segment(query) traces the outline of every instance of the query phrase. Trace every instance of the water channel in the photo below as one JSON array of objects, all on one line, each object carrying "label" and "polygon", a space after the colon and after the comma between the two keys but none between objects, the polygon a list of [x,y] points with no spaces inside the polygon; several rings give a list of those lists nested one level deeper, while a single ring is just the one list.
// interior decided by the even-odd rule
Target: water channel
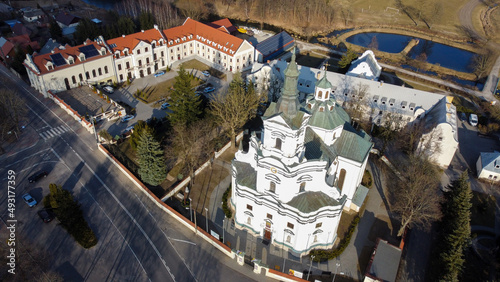
[{"label": "water channel", "polygon": [[[425,53],[425,59],[428,63],[437,65],[458,71],[468,73],[472,71],[471,66],[471,61],[476,53],[423,39],[417,38],[419,42],[416,46],[412,48],[408,55],[413,59],[415,59]],[[389,53],[400,53],[414,37],[402,35],[385,33],[370,32],[368,33],[361,33],[348,37],[346,41],[350,43],[364,47],[370,47],[377,46],[377,50]]]}]

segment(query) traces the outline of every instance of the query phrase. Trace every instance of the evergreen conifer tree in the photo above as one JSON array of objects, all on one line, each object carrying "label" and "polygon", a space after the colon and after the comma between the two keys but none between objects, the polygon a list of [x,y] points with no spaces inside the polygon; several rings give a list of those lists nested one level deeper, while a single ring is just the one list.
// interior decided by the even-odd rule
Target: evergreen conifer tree
[{"label": "evergreen conifer tree", "polygon": [[178,76],[175,78],[174,89],[171,95],[170,109],[173,111],[169,114],[169,118],[173,126],[178,125],[183,125],[187,126],[198,120],[200,115],[202,114],[201,101],[199,96],[196,96],[195,90],[191,87],[191,79],[192,79],[182,66],[178,72]]},{"label": "evergreen conifer tree", "polygon": [[158,185],[167,177],[165,158],[163,149],[161,149],[160,143],[155,139],[151,130],[144,130],[144,131],[139,140],[137,148],[137,154],[139,166],[138,173],[142,180],[147,183],[151,185]]},{"label": "evergreen conifer tree", "polygon": [[445,201],[443,204],[443,217],[441,225],[441,239],[439,243],[440,248],[439,261],[440,259],[439,275],[437,278],[442,281],[459,281],[459,277],[465,261],[464,256],[464,252],[469,245],[471,233],[470,228],[471,205],[472,193],[468,181],[468,176],[467,172],[463,172],[459,179],[452,182],[449,186],[450,191],[445,193]]}]

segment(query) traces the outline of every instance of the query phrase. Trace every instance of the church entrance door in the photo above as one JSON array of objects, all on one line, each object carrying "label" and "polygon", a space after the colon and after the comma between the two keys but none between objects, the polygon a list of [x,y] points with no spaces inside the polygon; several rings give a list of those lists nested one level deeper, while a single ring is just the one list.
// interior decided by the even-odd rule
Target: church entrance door
[{"label": "church entrance door", "polygon": [[272,234],[271,229],[272,223],[266,221],[266,225],[264,229],[264,240],[267,241],[271,241],[271,238]]}]

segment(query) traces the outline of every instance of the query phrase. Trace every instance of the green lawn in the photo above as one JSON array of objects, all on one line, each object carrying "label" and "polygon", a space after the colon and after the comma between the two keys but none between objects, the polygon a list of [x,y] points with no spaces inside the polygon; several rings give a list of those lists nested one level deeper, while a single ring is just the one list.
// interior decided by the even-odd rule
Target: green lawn
[{"label": "green lawn", "polygon": [[[172,79],[159,83],[153,86],[146,87],[146,88],[142,90],[145,94],[141,97],[148,104],[159,100],[163,98],[168,98],[175,82],[175,78],[172,78]],[[203,83],[204,82],[197,78],[194,78],[191,82],[191,86],[195,87]]]}]

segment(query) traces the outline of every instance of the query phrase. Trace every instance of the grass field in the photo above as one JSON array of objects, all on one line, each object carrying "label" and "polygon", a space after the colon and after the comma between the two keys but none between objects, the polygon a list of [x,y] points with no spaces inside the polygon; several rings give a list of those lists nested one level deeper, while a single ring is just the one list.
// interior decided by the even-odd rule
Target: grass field
[{"label": "grass field", "polygon": [[[142,97],[145,101],[148,104],[159,100],[163,98],[167,98],[170,96],[170,92],[172,91],[174,83],[175,83],[175,78],[171,79],[143,89],[144,94]],[[197,78],[194,78],[191,82],[192,87],[196,87],[204,82]]]}]

